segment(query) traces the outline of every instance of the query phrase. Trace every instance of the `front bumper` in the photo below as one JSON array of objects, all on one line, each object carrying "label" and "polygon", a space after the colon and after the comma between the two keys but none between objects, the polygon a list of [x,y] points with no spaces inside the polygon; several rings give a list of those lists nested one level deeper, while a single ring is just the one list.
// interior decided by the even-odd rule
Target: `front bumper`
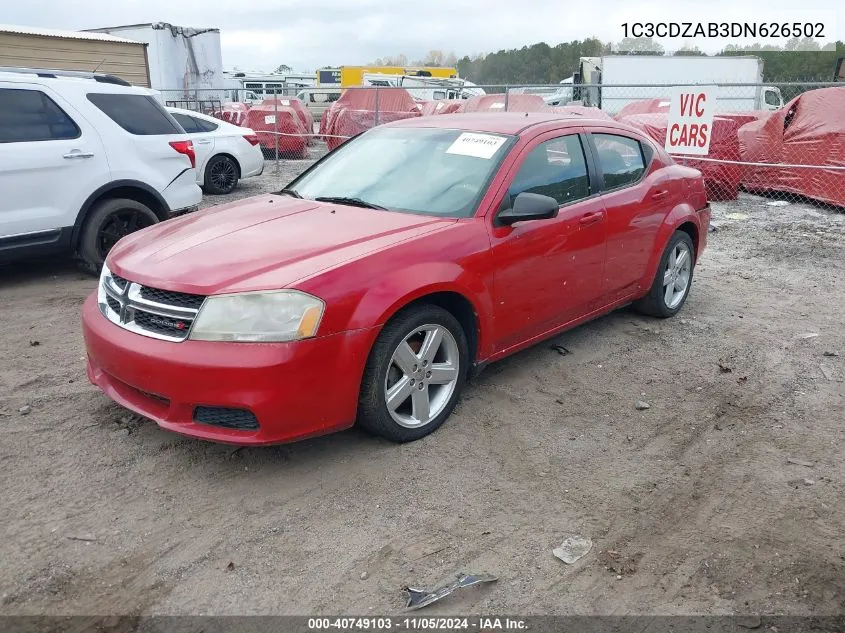
[{"label": "front bumper", "polygon": [[[296,342],[270,344],[187,341],[176,343],[157,340],[130,332],[107,320],[100,312],[93,294],[86,300],[83,310],[83,330],[88,356],[87,372],[89,380],[115,401],[171,431],[203,439],[239,445],[257,445],[282,443],[339,430],[353,425],[356,413],[359,388],[369,348],[377,333],[374,329],[360,330]],[[239,430],[200,423],[194,420],[196,406],[248,410],[258,421],[257,430]]]}]

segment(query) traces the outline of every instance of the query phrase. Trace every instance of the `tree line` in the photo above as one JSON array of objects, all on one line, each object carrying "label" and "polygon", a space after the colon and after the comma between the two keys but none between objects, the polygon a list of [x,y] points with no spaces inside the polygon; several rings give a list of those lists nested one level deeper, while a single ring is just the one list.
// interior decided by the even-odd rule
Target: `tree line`
[{"label": "tree line", "polygon": [[[399,55],[377,59],[374,64],[390,66],[456,66],[461,77],[480,85],[509,84],[554,84],[578,72],[580,58],[613,54],[648,55],[706,55],[696,48],[684,48],[669,54],[657,43],[645,38],[627,39],[614,44],[593,38],[552,45],[542,42],[520,48],[508,49],[486,54],[457,58],[453,52],[430,51],[425,58],[409,63],[407,56]],[[728,46],[716,55],[754,55],[764,60],[764,79],[765,83],[832,81],[837,59],[845,55],[845,43],[839,42],[822,47],[814,41],[796,38],[787,42],[783,47],[754,45],[750,51],[736,46]],[[797,48],[811,48],[815,50],[794,50]]]}]

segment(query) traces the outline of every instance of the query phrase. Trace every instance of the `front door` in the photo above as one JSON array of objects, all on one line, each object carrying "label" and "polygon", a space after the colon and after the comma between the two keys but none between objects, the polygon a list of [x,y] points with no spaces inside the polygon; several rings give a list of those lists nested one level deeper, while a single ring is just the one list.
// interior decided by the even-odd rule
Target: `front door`
[{"label": "front door", "polygon": [[21,243],[29,241],[49,241],[58,236],[58,229],[73,227],[79,210],[89,195],[109,180],[109,166],[98,131],[65,101],[46,87],[33,84],[0,82],[0,197],[0,237]]},{"label": "front door", "polygon": [[538,336],[588,313],[594,309],[601,295],[606,235],[606,212],[596,195],[597,187],[590,180],[583,135],[576,132],[562,135],[558,132],[545,134],[522,152],[499,210],[508,208],[519,193],[530,192],[554,197],[560,205],[557,218],[519,222],[510,226],[498,226],[492,219],[490,230],[494,271],[495,317],[495,334],[498,350],[506,349]]}]

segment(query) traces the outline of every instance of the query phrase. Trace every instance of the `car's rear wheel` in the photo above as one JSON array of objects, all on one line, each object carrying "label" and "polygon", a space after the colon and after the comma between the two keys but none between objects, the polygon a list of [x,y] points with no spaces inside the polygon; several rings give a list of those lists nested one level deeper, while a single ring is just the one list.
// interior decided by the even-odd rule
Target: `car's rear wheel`
[{"label": "car's rear wheel", "polygon": [[648,294],[634,304],[636,309],[646,314],[663,318],[674,316],[681,308],[685,302],[691,288],[694,266],[694,246],[691,238],[686,232],[676,231],[671,237],[661,258],[657,273]]},{"label": "car's rear wheel", "polygon": [[204,177],[204,190],[208,193],[216,195],[229,194],[236,186],[239,179],[239,170],[237,165],[232,159],[227,156],[219,155],[211,158],[207,164]]},{"label": "car's rear wheel", "polygon": [[455,317],[444,309],[434,305],[425,304],[409,308],[400,313],[385,326],[372,349],[365,371],[359,400],[358,421],[361,426],[374,433],[396,442],[407,442],[422,438],[437,429],[448,418],[457,402],[466,380],[468,360],[468,347],[465,332]]},{"label": "car's rear wheel", "polygon": [[85,223],[80,240],[78,253],[84,265],[90,272],[97,274],[101,268],[108,253],[120,239],[133,232],[157,223],[159,219],[149,207],[135,200],[116,198],[101,201],[94,206]]}]

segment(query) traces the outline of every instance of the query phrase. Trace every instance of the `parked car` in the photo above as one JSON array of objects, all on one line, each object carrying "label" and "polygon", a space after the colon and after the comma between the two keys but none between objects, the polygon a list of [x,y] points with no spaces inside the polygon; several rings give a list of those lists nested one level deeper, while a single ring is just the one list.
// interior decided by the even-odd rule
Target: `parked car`
[{"label": "parked car", "polygon": [[0,261],[10,261],[19,257],[74,252],[90,269],[98,271],[108,251],[122,236],[170,217],[174,213],[195,209],[203,196],[194,176],[195,157],[193,143],[169,113],[157,102],[154,91],[132,86],[117,77],[90,73],[0,68],[0,255]]},{"label": "parked car", "polygon": [[113,399],[167,429],[195,437],[242,445],[285,442],[345,428],[355,423],[397,442],[419,439],[439,427],[451,413],[471,371],[631,302],[646,314],[669,318],[680,310],[690,290],[694,267],[705,247],[710,212],[700,172],[677,164],[645,134],[611,120],[567,119],[552,113],[478,113],[407,119],[368,130],[312,166],[285,189],[158,225],[124,238],[110,254],[97,291],[85,303],[83,316],[89,379]]},{"label": "parked car", "polygon": [[259,139],[252,129],[237,126],[201,113],[183,109],[168,107],[168,111],[185,130],[193,142],[196,155],[196,181],[207,194],[228,194],[234,189],[240,179],[260,175],[264,168],[264,160],[259,143]]},{"label": "parked car", "polygon": [[340,98],[342,91],[340,88],[315,87],[302,90],[295,97],[302,102],[311,113],[315,121],[320,121],[326,110],[336,101]]}]

